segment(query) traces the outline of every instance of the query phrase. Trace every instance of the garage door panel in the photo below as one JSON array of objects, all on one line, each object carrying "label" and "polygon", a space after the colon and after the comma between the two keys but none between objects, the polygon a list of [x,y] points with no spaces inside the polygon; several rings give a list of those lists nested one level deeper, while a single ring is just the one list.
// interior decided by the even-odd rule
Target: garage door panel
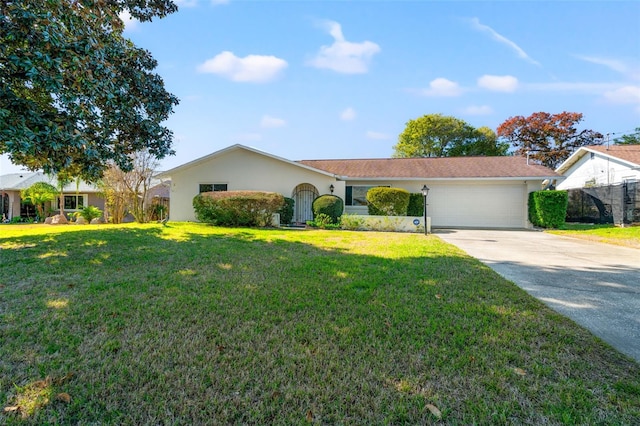
[{"label": "garage door panel", "polygon": [[514,185],[507,185],[503,184],[493,185],[444,185],[432,186],[428,201],[428,212],[432,220],[432,227],[454,227],[458,226],[479,227],[524,227],[525,209],[525,185],[520,184]]}]

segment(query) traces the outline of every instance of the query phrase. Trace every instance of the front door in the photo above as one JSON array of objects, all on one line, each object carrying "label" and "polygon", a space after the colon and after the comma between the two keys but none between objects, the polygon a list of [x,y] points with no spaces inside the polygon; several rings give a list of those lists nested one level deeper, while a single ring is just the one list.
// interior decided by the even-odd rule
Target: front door
[{"label": "front door", "polygon": [[293,219],[295,223],[305,224],[308,221],[313,220],[312,203],[319,195],[319,193],[315,186],[307,183],[296,186],[291,197],[295,200],[294,209],[294,217]]}]

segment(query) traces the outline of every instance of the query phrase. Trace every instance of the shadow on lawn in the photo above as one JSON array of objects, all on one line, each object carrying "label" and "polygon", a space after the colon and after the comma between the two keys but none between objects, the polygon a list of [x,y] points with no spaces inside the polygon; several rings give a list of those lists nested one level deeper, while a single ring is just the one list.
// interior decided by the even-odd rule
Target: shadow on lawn
[{"label": "shadow on lawn", "polygon": [[[357,254],[360,244],[379,237],[383,251],[397,243],[393,234],[332,232],[294,234],[290,231],[202,229],[201,233],[176,225],[137,228],[101,228],[64,233],[0,239],[0,393],[0,402],[33,422],[90,423],[204,423],[299,423],[310,417],[322,423],[425,423],[434,419],[424,404],[438,404],[446,421],[487,423],[503,417],[511,422],[584,421],[603,411],[615,416],[621,405],[638,403],[638,367],[476,261],[434,238],[414,239],[405,256]],[[47,390],[49,397],[20,403],[35,383],[49,377],[69,377],[73,378]],[[607,392],[581,392],[581,399],[567,397],[572,390],[599,388],[606,382]],[[61,393],[70,395],[70,401],[53,398]],[[624,385],[615,391],[613,378]]]}]

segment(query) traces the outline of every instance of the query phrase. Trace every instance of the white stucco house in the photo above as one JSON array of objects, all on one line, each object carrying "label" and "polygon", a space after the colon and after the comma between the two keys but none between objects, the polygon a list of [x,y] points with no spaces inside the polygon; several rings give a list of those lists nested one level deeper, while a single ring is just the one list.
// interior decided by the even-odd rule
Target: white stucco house
[{"label": "white stucco house", "polygon": [[602,186],[622,184],[626,182],[640,182],[640,145],[607,145],[581,147],[577,150],[557,168],[556,172],[567,177],[557,185],[557,189],[569,189],[598,186]]},{"label": "white stucco house", "polygon": [[317,160],[292,161],[252,148],[237,144],[192,161],[162,173],[157,178],[171,180],[170,201],[171,221],[195,221],[192,200],[198,193],[212,191],[253,190],[277,192],[295,200],[294,221],[303,223],[312,219],[311,202],[319,195],[332,193],[345,200],[345,213],[367,215],[365,195],[369,188],[377,186],[390,186],[403,188],[412,193],[419,193],[424,184],[430,188],[427,203],[432,227],[463,227],[526,228],[531,226],[527,218],[527,204],[529,192],[540,190],[545,179],[561,179],[559,174],[546,167],[527,162],[526,158],[513,156],[501,157],[459,157],[437,158]]}]

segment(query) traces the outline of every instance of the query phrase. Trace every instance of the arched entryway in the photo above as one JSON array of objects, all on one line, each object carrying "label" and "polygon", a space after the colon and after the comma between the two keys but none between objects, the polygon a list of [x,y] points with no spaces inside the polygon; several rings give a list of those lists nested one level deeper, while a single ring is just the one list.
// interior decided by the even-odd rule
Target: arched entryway
[{"label": "arched entryway", "polygon": [[306,183],[297,185],[291,195],[295,202],[294,207],[294,222],[304,224],[308,221],[313,219],[312,204],[314,199],[318,197],[319,193],[317,189],[314,185]]}]

